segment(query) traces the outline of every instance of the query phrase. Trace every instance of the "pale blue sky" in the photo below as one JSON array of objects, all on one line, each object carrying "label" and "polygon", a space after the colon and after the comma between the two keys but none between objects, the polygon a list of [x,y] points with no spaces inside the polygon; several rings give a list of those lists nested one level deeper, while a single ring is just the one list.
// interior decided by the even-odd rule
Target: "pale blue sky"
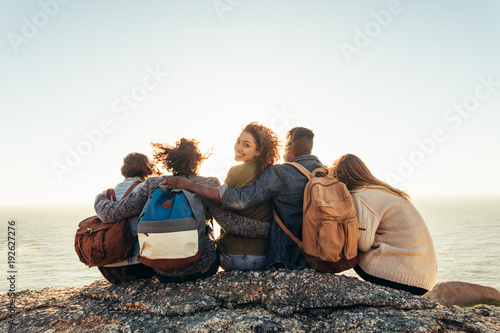
[{"label": "pale blue sky", "polygon": [[[478,194],[499,193],[500,144],[500,46],[497,41],[500,31],[500,3],[496,1],[313,1],[220,0],[216,1],[72,1],[42,0],[38,1],[1,1],[0,78],[2,120],[0,124],[2,161],[0,168],[3,186],[0,203],[7,204],[38,202],[92,202],[97,193],[121,181],[120,168],[123,156],[132,150],[150,154],[150,141],[174,142],[183,136],[198,138],[204,148],[214,146],[216,154],[206,161],[201,171],[203,175],[223,178],[233,158],[232,146],[243,124],[258,121],[276,130],[281,138],[293,126],[309,126],[316,134],[315,154],[327,165],[344,153],[355,153],[364,160],[375,175],[414,194]],[[86,156],[74,157],[78,149]]]}]

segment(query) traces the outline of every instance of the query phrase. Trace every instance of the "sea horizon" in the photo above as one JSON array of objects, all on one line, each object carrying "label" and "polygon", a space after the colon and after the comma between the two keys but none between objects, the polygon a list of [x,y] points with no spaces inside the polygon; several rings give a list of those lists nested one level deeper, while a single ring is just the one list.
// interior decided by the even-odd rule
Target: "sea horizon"
[{"label": "sea horizon", "polygon": [[[0,203],[0,208],[8,207],[43,206],[76,205],[76,206],[85,205],[89,205],[93,210],[94,199],[86,201],[79,201],[57,202],[49,201],[51,202],[41,202],[39,199],[35,202],[19,202],[19,201],[8,203]],[[411,197],[411,200],[417,199],[434,198],[467,198],[495,197],[497,197],[500,199],[500,192],[496,193],[473,193],[467,194],[463,193],[437,194],[411,194],[411,191],[408,191]]]},{"label": "sea horizon", "polygon": [[[0,205],[1,216],[4,224],[5,237],[0,241],[0,255],[4,258],[8,258],[7,240],[8,222],[15,221],[16,241],[15,248],[14,269],[8,268],[9,259],[2,267],[6,276],[0,284],[0,293],[6,293],[11,289],[7,277],[15,275],[15,291],[41,289],[47,287],[71,287],[87,285],[102,277],[96,267],[89,268],[80,262],[74,250],[74,236],[79,222],[87,217],[95,215],[93,204],[83,203],[69,203],[53,204],[36,204]],[[495,236],[500,235],[500,194],[487,194],[483,195],[463,195],[445,196],[439,195],[413,196],[412,201],[424,218],[434,241],[438,258],[438,282],[449,281],[461,281],[489,286],[500,290],[500,268],[496,263],[496,258],[500,256],[500,246]],[[342,273],[349,276],[357,276],[354,270]]]}]

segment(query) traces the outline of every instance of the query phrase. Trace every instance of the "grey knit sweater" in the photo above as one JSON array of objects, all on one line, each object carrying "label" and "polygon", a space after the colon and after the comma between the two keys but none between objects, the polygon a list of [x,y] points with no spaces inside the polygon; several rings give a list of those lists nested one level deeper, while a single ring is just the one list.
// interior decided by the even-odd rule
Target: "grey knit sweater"
[{"label": "grey knit sweater", "polygon": [[[139,189],[120,201],[114,202],[106,198],[104,193],[98,194],[95,200],[94,207],[97,214],[103,222],[110,223],[140,214],[144,206],[156,187],[167,177],[163,176],[161,177],[151,177],[143,183]],[[222,210],[220,205],[204,199],[204,203],[208,213],[208,219],[212,216],[225,232],[245,237],[250,237],[267,238],[269,235],[269,223],[254,220],[240,216],[230,211]],[[180,269],[169,271],[158,272],[164,276],[179,277],[190,275],[198,272],[210,266],[216,259],[215,242],[212,234],[207,236],[202,254],[198,261]],[[220,183],[216,178],[210,177],[197,177],[192,179],[193,182],[209,186],[217,187]]]}]

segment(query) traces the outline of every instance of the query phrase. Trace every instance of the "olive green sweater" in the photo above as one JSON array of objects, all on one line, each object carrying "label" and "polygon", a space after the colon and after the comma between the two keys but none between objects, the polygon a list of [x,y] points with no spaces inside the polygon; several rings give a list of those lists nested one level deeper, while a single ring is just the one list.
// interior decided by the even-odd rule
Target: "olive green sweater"
[{"label": "olive green sweater", "polygon": [[[217,241],[218,248],[221,252],[241,255],[245,254],[250,255],[266,255],[268,247],[268,240],[263,238],[257,238],[243,237],[231,234],[222,229],[221,236]],[[257,178],[255,172],[257,167],[257,163],[254,159],[243,164],[232,167],[228,173],[225,182],[229,188],[240,189],[247,187],[253,184]],[[265,203],[244,210],[236,211],[238,215],[250,218],[259,221],[270,222],[272,218],[272,206],[270,202]]]}]

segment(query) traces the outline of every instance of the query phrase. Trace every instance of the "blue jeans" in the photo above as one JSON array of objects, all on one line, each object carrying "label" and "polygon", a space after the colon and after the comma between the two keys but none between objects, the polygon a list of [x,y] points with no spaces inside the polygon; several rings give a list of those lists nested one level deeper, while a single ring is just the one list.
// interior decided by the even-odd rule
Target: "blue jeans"
[{"label": "blue jeans", "polygon": [[250,255],[239,255],[224,253],[219,254],[220,261],[220,265],[225,271],[234,270],[248,271],[251,270],[261,270],[265,269],[266,265],[266,256]]}]

